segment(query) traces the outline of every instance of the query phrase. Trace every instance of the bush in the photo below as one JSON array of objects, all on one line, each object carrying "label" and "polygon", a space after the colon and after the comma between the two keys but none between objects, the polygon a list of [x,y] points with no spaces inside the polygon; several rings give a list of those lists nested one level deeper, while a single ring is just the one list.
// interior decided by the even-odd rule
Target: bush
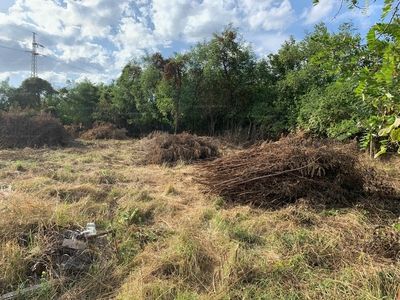
[{"label": "bush", "polygon": [[66,146],[70,141],[70,137],[59,121],[48,113],[40,112],[32,110],[14,110],[7,112],[0,112],[0,148],[22,148],[27,147],[36,148],[46,146],[50,147],[55,146]]}]

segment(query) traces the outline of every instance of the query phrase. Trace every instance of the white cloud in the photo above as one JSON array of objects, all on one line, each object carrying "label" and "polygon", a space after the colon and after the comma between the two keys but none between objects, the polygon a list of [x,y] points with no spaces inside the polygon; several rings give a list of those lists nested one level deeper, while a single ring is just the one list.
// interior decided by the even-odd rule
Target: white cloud
[{"label": "white cloud", "polygon": [[288,28],[295,20],[295,14],[293,9],[289,0],[278,1],[266,0],[268,1],[242,0],[242,9],[244,13],[245,17],[244,18],[248,24],[251,30],[262,29],[267,31],[274,30],[282,30]]},{"label": "white cloud", "polygon": [[158,38],[169,40],[180,40],[188,42],[193,42],[198,41],[210,36],[214,32],[223,28],[223,26],[229,23],[237,23],[237,9],[234,1],[226,0],[217,1],[213,0],[205,0],[200,3],[194,0],[173,0],[169,1],[161,0],[154,0],[152,6],[151,17],[155,28],[154,33]]},{"label": "white cloud", "polygon": [[[305,19],[304,24],[307,25],[314,24],[320,21],[324,21],[325,19],[329,17],[333,18],[332,14],[331,14],[334,8],[335,8],[339,9],[340,5],[337,0],[320,0],[319,4],[315,5],[310,8],[305,8],[301,16],[302,19]],[[312,5],[311,3],[310,6]]]},{"label": "white cloud", "polygon": [[289,35],[283,34],[274,34],[270,33],[270,34],[266,33],[268,34],[246,35],[253,41],[252,46],[252,47],[254,51],[258,56],[262,57],[267,55],[271,53],[275,53],[280,49],[282,44],[289,39]]}]

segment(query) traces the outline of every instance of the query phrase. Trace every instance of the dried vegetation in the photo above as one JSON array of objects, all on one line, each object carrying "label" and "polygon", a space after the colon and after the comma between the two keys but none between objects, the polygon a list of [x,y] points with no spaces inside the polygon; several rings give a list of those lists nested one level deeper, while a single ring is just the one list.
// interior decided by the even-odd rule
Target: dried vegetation
[{"label": "dried vegetation", "polygon": [[26,110],[22,111],[18,110],[14,110],[7,112],[0,112],[0,148],[26,148],[24,147],[39,148],[45,146],[49,147],[66,146],[71,142],[70,137],[59,121],[47,113],[32,111],[34,110]]},{"label": "dried vegetation", "polygon": [[116,140],[125,140],[128,138],[126,134],[127,130],[123,128],[119,128],[114,124],[101,121],[97,121],[93,124],[92,128],[83,133],[82,133],[80,137],[85,140],[111,139]]},{"label": "dried vegetation", "polygon": [[217,145],[208,139],[207,139],[186,133],[178,134],[174,135],[163,132],[154,132],[146,138],[142,140],[142,148],[147,153],[144,159],[144,163],[149,164],[155,164],[172,166],[179,162],[191,163],[196,161],[219,157],[219,151]]},{"label": "dried vegetation", "polygon": [[360,163],[356,144],[342,144],[335,141],[309,139],[302,136],[296,136],[282,139],[276,142],[266,142],[259,146],[203,164],[200,168],[204,171],[199,180],[206,184],[212,192],[218,194],[228,201],[240,204],[250,204],[270,208],[274,208],[294,202],[298,199],[305,198],[315,204],[341,206],[354,204],[362,198],[376,194],[386,198],[395,196],[394,189],[381,184],[375,170]]}]

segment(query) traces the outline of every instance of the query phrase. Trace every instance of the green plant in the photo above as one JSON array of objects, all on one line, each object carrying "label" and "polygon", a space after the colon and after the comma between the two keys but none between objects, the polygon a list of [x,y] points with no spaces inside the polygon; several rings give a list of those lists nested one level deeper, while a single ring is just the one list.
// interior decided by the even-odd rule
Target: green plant
[{"label": "green plant", "polygon": [[116,199],[120,197],[121,193],[118,189],[113,188],[109,193],[108,196],[111,198]]},{"label": "green plant", "polygon": [[174,195],[178,194],[178,192],[176,188],[174,187],[173,183],[169,182],[171,183],[168,183],[164,190],[164,193],[167,195]]},{"label": "green plant", "polygon": [[24,171],[24,168],[22,163],[20,162],[22,161],[17,160],[14,165],[15,169],[18,171]]},{"label": "green plant", "polygon": [[215,207],[218,209],[222,208],[225,204],[225,200],[221,197],[217,197],[214,202]]},{"label": "green plant", "polygon": [[142,222],[142,218],[139,213],[139,209],[137,208],[135,208],[135,209],[131,211],[129,210],[124,210],[120,212],[119,217],[118,223],[122,224],[129,225],[136,223],[140,223]]}]

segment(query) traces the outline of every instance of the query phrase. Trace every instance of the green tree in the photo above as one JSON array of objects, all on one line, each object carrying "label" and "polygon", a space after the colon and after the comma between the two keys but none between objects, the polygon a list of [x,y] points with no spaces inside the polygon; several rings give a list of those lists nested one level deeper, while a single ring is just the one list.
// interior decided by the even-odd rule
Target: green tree
[{"label": "green tree", "polygon": [[57,115],[61,120],[63,124],[75,124],[90,127],[95,119],[94,113],[100,98],[100,91],[98,86],[94,84],[88,79],[84,79],[82,82],[74,83],[69,82],[69,85],[60,96],[60,104],[57,111]]},{"label": "green tree", "polygon": [[267,63],[264,67],[264,73],[268,78],[269,90],[272,90],[273,99],[269,98],[266,104],[258,102],[256,108],[259,109],[264,109],[265,119],[258,118],[264,125],[269,124],[269,128],[265,128],[275,135],[295,129],[297,125],[297,119],[300,101],[301,97],[309,91],[313,86],[318,84],[319,70],[312,69],[309,61],[312,53],[316,51],[315,45],[311,45],[305,41],[299,43],[292,37],[283,44],[276,54],[269,54]]},{"label": "green tree", "polygon": [[182,118],[182,122],[185,126],[185,130],[202,134],[215,135],[215,127],[219,116],[223,114],[222,104],[218,103],[221,97],[218,96],[220,91],[217,87],[218,85],[218,80],[209,60],[210,51],[209,42],[204,41],[196,44],[186,55],[186,72],[183,78],[185,86],[183,100],[181,104]]},{"label": "green tree", "polygon": [[120,127],[135,127],[138,123],[138,111],[136,107],[136,102],[134,90],[140,80],[140,77],[142,73],[142,69],[136,61],[130,61],[123,69],[121,74],[115,82],[105,88],[101,94],[100,99],[99,107],[103,113],[106,113],[112,121]]},{"label": "green tree", "polygon": [[[386,152],[388,145],[393,144],[399,149],[400,137],[400,118],[398,117],[400,110],[400,102],[398,74],[400,66],[400,21],[398,15],[400,5],[400,1],[396,0],[385,0],[382,10],[381,19],[381,23],[375,24],[369,31],[367,35],[367,50],[363,67],[360,71],[360,79],[355,93],[376,110],[376,114],[373,114],[366,123],[368,130],[366,133],[364,146],[370,145],[370,154],[373,155],[376,135],[380,136],[381,149],[374,155],[376,157]],[[347,2],[350,9],[359,8],[361,1],[357,0],[342,0],[342,3]],[[313,4],[318,4],[320,0],[313,0]],[[366,8],[369,2],[365,0]]]},{"label": "green tree", "polygon": [[7,79],[0,82],[0,110],[7,111],[10,109],[11,105],[10,98],[14,97],[13,96],[16,92],[16,88],[13,87],[9,85],[9,78],[7,78]]},{"label": "green tree", "polygon": [[251,107],[254,100],[253,94],[254,84],[254,73],[256,66],[256,57],[250,46],[247,45],[239,33],[238,29],[229,24],[221,33],[215,33],[213,38],[210,42],[210,53],[209,57],[210,63],[207,72],[216,74],[214,78],[218,79],[218,84],[213,87],[219,86],[216,97],[221,97],[223,107],[225,111],[224,118],[226,129],[233,130],[242,126],[248,121],[249,113]]},{"label": "green tree", "polygon": [[181,114],[182,91],[183,89],[183,79],[186,67],[185,60],[185,55],[182,55],[175,53],[175,57],[168,59],[164,67],[163,73],[163,77],[157,88],[156,99],[157,106],[159,110],[167,120],[168,119],[168,115],[172,115],[174,127],[174,133],[176,134],[178,131],[179,122]]},{"label": "green tree", "polygon": [[46,100],[53,95],[57,93],[53,88],[49,82],[40,78],[36,77],[30,77],[22,82],[20,86],[9,98],[11,105],[17,107],[24,109],[24,108],[29,107],[36,110],[40,110],[46,106]]},{"label": "green tree", "polygon": [[372,109],[364,103],[361,98],[356,96],[354,92],[356,84],[354,80],[350,80],[343,82],[334,82],[324,87],[315,87],[308,93],[302,97],[302,105],[299,114],[298,121],[298,125],[300,129],[308,130],[321,136],[326,137],[344,139],[359,133],[364,130],[363,121],[369,118]]},{"label": "green tree", "polygon": [[369,65],[363,68],[360,73],[360,80],[356,92],[361,97],[369,104],[376,108],[377,114],[371,117],[369,121],[371,125],[371,132],[369,133],[370,143],[372,146],[374,134],[377,132],[379,136],[384,137],[380,140],[381,144],[381,149],[375,156],[385,153],[389,144],[394,144],[398,148],[400,141],[400,118],[398,117],[400,112],[400,83],[398,74],[400,71],[400,19],[396,17],[390,23],[374,25],[367,34],[367,44],[370,57],[373,58]]},{"label": "green tree", "polygon": [[345,138],[363,131],[365,120],[369,118],[369,114],[372,113],[372,109],[353,93],[358,83],[360,69],[364,63],[365,50],[361,43],[361,38],[351,23],[344,23],[339,28],[338,33],[329,33],[325,25],[321,24],[316,25],[313,33],[307,35],[304,41],[311,47],[317,49],[309,58],[309,67],[318,77],[314,79],[314,83],[311,90],[302,96],[299,105],[299,115],[297,119],[299,128],[310,130],[317,134],[325,136]]}]

